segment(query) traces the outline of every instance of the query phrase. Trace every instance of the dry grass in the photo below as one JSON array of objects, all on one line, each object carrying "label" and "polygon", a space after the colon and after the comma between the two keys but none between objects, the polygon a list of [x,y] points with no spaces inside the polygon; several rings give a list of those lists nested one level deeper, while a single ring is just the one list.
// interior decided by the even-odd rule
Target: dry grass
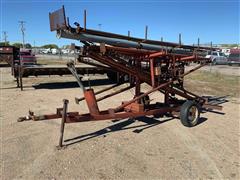
[{"label": "dry grass", "polygon": [[201,95],[206,94],[216,95],[221,96],[228,95],[232,97],[239,97],[240,95],[240,87],[239,89],[240,82],[240,78],[239,76],[235,76],[225,75],[217,72],[213,73],[204,71],[197,71],[193,73],[192,73],[185,78],[185,84],[186,88],[194,92],[201,94]]},{"label": "dry grass", "polygon": [[68,61],[69,60],[63,59],[44,59],[38,58],[37,61],[38,64],[43,65],[60,65],[58,64],[62,65],[66,65]]}]

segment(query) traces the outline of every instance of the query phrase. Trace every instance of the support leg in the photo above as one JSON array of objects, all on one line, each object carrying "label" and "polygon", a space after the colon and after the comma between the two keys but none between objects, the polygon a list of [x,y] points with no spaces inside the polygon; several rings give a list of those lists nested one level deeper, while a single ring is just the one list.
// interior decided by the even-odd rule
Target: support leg
[{"label": "support leg", "polygon": [[16,77],[17,87],[18,89],[20,87],[19,82],[19,77]]},{"label": "support leg", "polygon": [[154,59],[150,59],[150,66],[151,80],[152,86],[154,89],[155,85],[155,79],[154,66]]},{"label": "support leg", "polygon": [[58,148],[61,149],[63,146],[63,138],[65,125],[67,114],[67,108],[69,101],[66,99],[63,100],[63,105],[62,118],[60,132],[59,144]]},{"label": "support leg", "polygon": [[20,85],[21,91],[23,91],[23,87],[22,76],[22,67],[20,64],[18,67],[18,76]]},{"label": "support leg", "polygon": [[169,91],[167,90],[165,91],[164,102],[165,104],[169,104]]},{"label": "support leg", "polygon": [[[139,96],[141,93],[141,85],[140,81],[138,77],[136,77],[135,81],[136,79],[135,90],[135,97]],[[138,103],[140,103],[140,100],[138,100]]]}]

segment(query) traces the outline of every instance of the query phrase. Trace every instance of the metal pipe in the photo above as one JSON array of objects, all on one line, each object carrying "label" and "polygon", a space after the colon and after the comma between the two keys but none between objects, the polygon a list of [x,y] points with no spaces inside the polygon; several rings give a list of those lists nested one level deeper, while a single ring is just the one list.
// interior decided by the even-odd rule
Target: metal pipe
[{"label": "metal pipe", "polygon": [[[164,47],[159,45],[155,45],[144,43],[131,41],[124,39],[114,38],[101,36],[89,34],[82,32],[79,34],[77,34],[62,30],[59,30],[57,33],[57,37],[60,38],[64,38],[76,40],[93,42],[100,43],[104,43],[110,45],[124,47],[129,47],[145,49],[150,50],[160,50]],[[170,49],[170,47],[167,48]]]},{"label": "metal pipe", "polygon": [[152,57],[150,60],[150,68],[151,80],[151,84],[154,89],[155,86],[155,80],[154,67],[154,60]]},{"label": "metal pipe", "polygon": [[[123,92],[132,88],[134,87],[131,85],[130,86],[123,88],[113,92],[114,93],[108,94],[106,95],[101,97],[96,100],[98,102],[110,97],[111,97],[115,95]],[[96,96],[96,93],[95,94]]]},{"label": "metal pipe", "polygon": [[[107,91],[116,87],[120,86],[122,84],[115,84],[115,85],[108,87],[104,89],[100,90],[96,92],[95,91],[95,95],[97,95]],[[75,100],[77,103],[78,105],[79,103],[79,102],[85,99],[85,97],[81,97],[83,98],[75,98]]]},{"label": "metal pipe", "polygon": [[[74,28],[70,26],[66,23],[65,11],[64,6],[63,8],[54,12],[49,14],[51,31],[57,30],[57,35],[60,37],[90,42],[95,43],[101,43],[105,42],[106,44],[118,46],[122,46],[140,48],[154,50],[159,50],[165,47],[165,49],[170,48],[175,48],[179,47],[179,43],[165,42],[153,40],[148,40],[147,37],[147,31],[148,27],[146,25],[145,38],[145,39],[133,37],[129,37],[129,36],[112,33],[94,30],[90,29],[86,29],[86,9],[84,12],[84,24],[83,28],[80,27]],[[180,47],[183,49],[194,49],[194,47],[189,45],[184,45]],[[209,49],[211,48],[203,47],[199,47],[205,49]],[[75,31],[78,29],[80,31]]]},{"label": "metal pipe", "polygon": [[67,67],[69,70],[73,75],[76,79],[79,86],[82,90],[84,93],[85,89],[85,88],[78,74],[73,62],[69,62],[68,64],[67,62]]},{"label": "metal pipe", "polygon": [[148,58],[152,58],[159,57],[167,55],[168,54],[164,51],[159,51],[161,52],[157,52],[150,54]]},{"label": "metal pipe", "polygon": [[118,112],[119,111],[125,107],[131,104],[132,103],[137,101],[149,94],[153,92],[158,90],[159,89],[164,87],[172,83],[173,81],[172,79],[171,81],[164,83],[160,85],[155,88],[154,88],[147,92],[127,102],[121,105],[114,109],[114,112]]},{"label": "metal pipe", "polygon": [[63,137],[64,133],[65,124],[67,116],[67,109],[69,101],[66,99],[63,100],[63,105],[62,118],[60,130],[59,146],[60,149],[63,145],[62,146],[63,141]]},{"label": "metal pipe", "polygon": [[[167,86],[168,85],[169,85],[175,81],[176,80],[171,80],[158,86],[139,96],[127,102],[126,102],[123,104],[114,109],[114,113],[115,112],[121,111],[120,110],[134,102],[135,102],[149,94],[158,90]],[[192,69],[185,73],[178,77],[181,78],[198,69],[206,65],[207,64],[203,64],[201,65],[200,65]]]},{"label": "metal pipe", "polygon": [[93,115],[99,115],[99,109],[97,104],[96,97],[94,93],[93,89],[89,89],[84,92],[84,96],[86,100],[89,110],[90,114]]}]

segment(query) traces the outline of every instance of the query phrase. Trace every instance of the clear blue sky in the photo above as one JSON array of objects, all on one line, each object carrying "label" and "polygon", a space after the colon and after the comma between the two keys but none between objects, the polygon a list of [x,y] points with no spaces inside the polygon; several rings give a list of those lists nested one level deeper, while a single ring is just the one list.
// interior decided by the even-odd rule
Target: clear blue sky
[{"label": "clear blue sky", "polygon": [[[183,43],[188,44],[196,43],[199,36],[201,43],[207,43],[211,41],[214,43],[239,43],[239,0],[234,1],[228,0],[223,1],[221,0],[216,1],[206,0],[191,1],[187,0],[181,1],[174,0],[164,1],[113,1],[69,1],[40,0],[36,1],[18,0],[1,0],[1,31],[8,31],[8,40],[11,42],[21,42],[21,34],[18,21],[22,20],[26,21],[26,42],[33,44],[34,40],[38,46],[44,44],[55,43],[61,46],[65,44],[69,44],[74,41],[62,39],[57,39],[55,33],[50,31],[48,13],[58,9],[65,4],[66,14],[70,19],[70,23],[77,21],[83,24],[83,9],[87,10],[87,28],[98,29],[98,24],[102,24],[101,30],[111,32],[122,34],[126,34],[129,29],[132,36],[139,37],[144,37],[145,24],[149,26],[149,39],[159,39],[163,37],[165,41],[169,41],[178,42],[178,33],[182,33]],[[2,32],[1,39],[2,41]]]}]

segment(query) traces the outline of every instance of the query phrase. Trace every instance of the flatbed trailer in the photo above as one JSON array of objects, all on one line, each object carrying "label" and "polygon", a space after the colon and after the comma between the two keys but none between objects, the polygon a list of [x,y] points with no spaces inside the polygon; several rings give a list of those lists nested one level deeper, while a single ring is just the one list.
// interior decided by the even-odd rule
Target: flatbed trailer
[{"label": "flatbed trailer", "polygon": [[[22,91],[24,86],[23,83],[23,78],[31,77],[46,76],[59,75],[57,76],[70,75],[71,73],[66,65],[35,65],[33,66],[15,66],[15,73],[14,73],[17,80],[17,87],[20,87]],[[91,66],[77,65],[76,68],[78,74],[84,76],[84,75],[93,74],[107,74],[112,73],[112,71],[106,68],[100,67]]]}]

